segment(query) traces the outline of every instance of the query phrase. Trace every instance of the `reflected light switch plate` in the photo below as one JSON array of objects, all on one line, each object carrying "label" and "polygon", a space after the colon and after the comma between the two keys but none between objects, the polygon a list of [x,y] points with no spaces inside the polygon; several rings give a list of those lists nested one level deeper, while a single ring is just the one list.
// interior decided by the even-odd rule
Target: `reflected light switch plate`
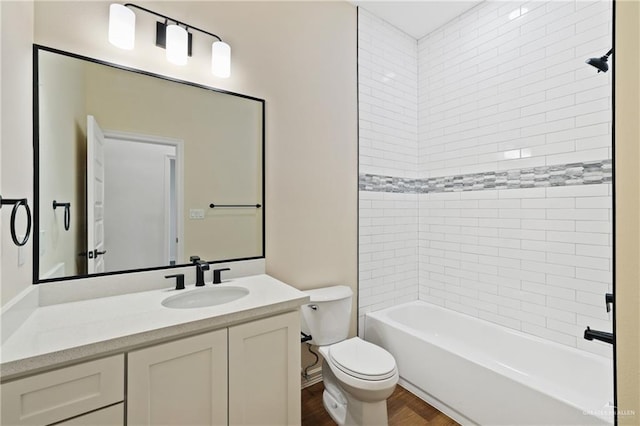
[{"label": "reflected light switch plate", "polygon": [[189,212],[189,218],[192,219],[201,220],[205,218],[204,209],[190,209]]}]

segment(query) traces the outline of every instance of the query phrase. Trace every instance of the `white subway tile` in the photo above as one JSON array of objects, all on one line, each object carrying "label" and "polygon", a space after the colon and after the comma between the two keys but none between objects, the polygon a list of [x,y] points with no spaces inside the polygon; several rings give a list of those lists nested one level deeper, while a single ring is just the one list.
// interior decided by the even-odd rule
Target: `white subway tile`
[{"label": "white subway tile", "polygon": [[574,266],[570,266],[546,262],[542,262],[528,261],[523,260],[521,264],[522,269],[525,270],[541,272],[548,274],[552,274],[562,276],[571,277],[575,277],[576,271]]},{"label": "white subway tile", "polygon": [[574,208],[575,204],[575,200],[572,198],[544,198],[540,199],[522,199],[522,209],[556,209],[558,208],[563,209],[570,208]]},{"label": "white subway tile", "polygon": [[599,197],[608,195],[608,184],[597,184],[595,185],[586,185],[566,186],[550,187],[546,188],[546,196],[549,197]]},{"label": "white subway tile", "polygon": [[604,222],[605,221],[581,221],[576,223],[576,231],[581,232],[602,233],[607,234],[611,234],[612,230],[612,223],[608,221]]},{"label": "white subway tile", "polygon": [[589,292],[599,294],[604,294],[607,290],[607,282],[591,281],[591,277],[586,278],[582,277],[576,278],[557,276],[549,273],[546,278],[547,284],[554,286]]},{"label": "white subway tile", "polygon": [[585,208],[586,209],[610,209],[612,206],[612,198],[608,196],[603,196],[600,197],[576,198],[575,203],[575,207],[579,209]]},{"label": "white subway tile", "polygon": [[576,270],[576,278],[590,280],[595,280],[604,283],[608,284],[612,283],[612,274],[610,271],[590,269],[586,268],[578,267]]},{"label": "white subway tile", "polygon": [[507,189],[498,191],[500,199],[519,198],[523,199],[530,198],[545,198],[545,188],[526,188],[524,189]]},{"label": "white subway tile", "polygon": [[543,252],[552,253],[576,254],[576,244],[541,241],[533,240],[521,240],[521,248],[528,250],[535,250]]},{"label": "white subway tile", "polygon": [[537,293],[545,295],[549,295],[555,297],[570,300],[576,300],[576,291],[572,289],[569,289],[555,286],[551,286],[539,283],[530,282],[524,281],[526,282],[522,282],[522,289],[526,291]]},{"label": "white subway tile", "polygon": [[551,297],[547,297],[547,305],[557,309],[564,310],[599,319],[608,319],[608,316],[605,310],[602,306],[595,306],[568,300]]},{"label": "white subway tile", "polygon": [[523,323],[535,324],[542,327],[546,326],[546,318],[542,315],[532,313],[524,311],[520,309],[515,309],[507,307],[500,306],[498,309],[498,313],[502,316],[519,320]]},{"label": "white subway tile", "polygon": [[586,245],[578,244],[576,247],[576,253],[577,255],[597,257],[605,258],[610,259],[612,258],[612,251],[611,247],[607,246],[590,245]]},{"label": "white subway tile", "polygon": [[479,311],[478,316],[479,318],[501,325],[511,328],[520,330],[520,324],[521,324],[519,320],[514,319],[484,311]]},{"label": "white subway tile", "polygon": [[[515,4],[483,2],[418,42],[362,8],[359,17],[359,47],[360,173],[419,178],[490,172],[607,159],[611,149],[611,75],[597,75],[580,61],[599,54],[611,45],[609,1],[595,2],[528,2],[529,12],[517,21],[506,19]],[[402,194],[381,194],[360,191],[360,314],[417,298],[561,343],[602,354],[609,349],[596,344],[585,345],[580,336],[584,320],[604,330],[611,320],[597,304],[611,285],[611,184],[420,194],[411,199]]]},{"label": "white subway tile", "polygon": [[576,323],[576,319],[577,315],[575,312],[567,311],[540,305],[530,303],[523,301],[521,304],[521,309],[526,312],[537,313],[546,317],[570,323]]},{"label": "white subway tile", "polygon": [[575,336],[573,336],[547,328],[527,323],[522,323],[522,331],[559,343],[575,347],[577,343],[577,340]]}]

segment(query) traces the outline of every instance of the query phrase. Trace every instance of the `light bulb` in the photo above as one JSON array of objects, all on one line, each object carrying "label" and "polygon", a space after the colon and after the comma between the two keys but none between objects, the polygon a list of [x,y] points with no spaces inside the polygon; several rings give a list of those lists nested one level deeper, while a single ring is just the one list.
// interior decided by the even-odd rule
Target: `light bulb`
[{"label": "light bulb", "polygon": [[177,65],[186,65],[188,56],[188,32],[183,28],[175,24],[166,26],[166,57],[168,61]]},{"label": "light bulb", "polygon": [[221,41],[217,41],[212,44],[212,73],[217,76],[223,78],[228,78],[230,75],[230,46],[226,43]]},{"label": "light bulb", "polygon": [[118,47],[123,49],[130,50],[134,49],[135,35],[135,16],[134,12],[125,6],[120,4],[115,3],[110,5],[109,20],[109,31],[108,36],[109,42]]}]

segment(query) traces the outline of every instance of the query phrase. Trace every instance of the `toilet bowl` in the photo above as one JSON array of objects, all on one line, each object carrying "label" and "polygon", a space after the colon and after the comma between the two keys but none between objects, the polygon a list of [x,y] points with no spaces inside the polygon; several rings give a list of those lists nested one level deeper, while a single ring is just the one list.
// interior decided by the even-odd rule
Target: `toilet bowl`
[{"label": "toilet bowl", "polygon": [[320,347],[319,350],[324,359],[323,366],[323,379],[327,396],[323,396],[323,404],[333,419],[340,425],[387,425],[387,414],[386,399],[392,394],[398,381],[398,373],[394,358],[386,350],[356,337],[333,345]]},{"label": "toilet bowl", "polygon": [[392,355],[382,348],[356,337],[347,339],[350,319],[352,293],[350,288],[345,286],[333,286],[305,292],[310,296],[310,304],[302,306],[302,330],[312,336],[311,343],[319,346],[319,351],[324,359],[322,372],[325,389],[323,396],[323,405],[334,421],[340,425],[388,425],[386,400],[393,392],[399,379],[396,363]]}]

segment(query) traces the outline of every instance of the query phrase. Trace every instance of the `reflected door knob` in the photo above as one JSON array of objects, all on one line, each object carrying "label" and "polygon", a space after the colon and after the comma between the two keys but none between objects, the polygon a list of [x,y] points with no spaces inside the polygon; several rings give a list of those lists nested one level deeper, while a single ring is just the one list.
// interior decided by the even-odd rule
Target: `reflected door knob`
[{"label": "reflected door knob", "polygon": [[103,255],[107,252],[106,250],[102,251],[98,251],[97,249],[92,250],[94,251],[89,251],[88,254],[88,258],[91,259],[97,258],[98,256]]}]

